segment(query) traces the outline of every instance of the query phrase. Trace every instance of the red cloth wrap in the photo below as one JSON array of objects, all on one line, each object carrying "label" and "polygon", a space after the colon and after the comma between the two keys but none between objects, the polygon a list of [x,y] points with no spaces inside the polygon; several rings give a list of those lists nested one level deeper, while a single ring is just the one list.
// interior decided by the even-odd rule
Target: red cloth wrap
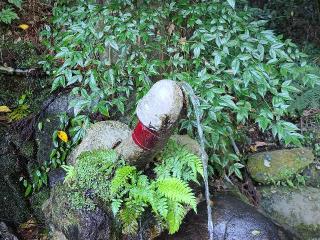
[{"label": "red cloth wrap", "polygon": [[157,132],[150,129],[143,125],[139,120],[137,125],[132,134],[132,138],[137,145],[141,148],[145,150],[151,150],[156,144],[158,142],[160,138]]}]

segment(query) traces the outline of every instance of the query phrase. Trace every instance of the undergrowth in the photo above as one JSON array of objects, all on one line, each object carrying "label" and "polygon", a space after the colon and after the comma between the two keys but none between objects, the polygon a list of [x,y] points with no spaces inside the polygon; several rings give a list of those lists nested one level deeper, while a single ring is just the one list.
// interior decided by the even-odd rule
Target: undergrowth
[{"label": "undergrowth", "polygon": [[[70,103],[76,118],[87,113],[99,113],[110,119],[116,119],[125,114],[132,116],[137,102],[149,89],[154,82],[163,78],[189,83],[195,91],[201,104],[202,118],[211,174],[215,171],[221,174],[231,174],[235,172],[240,176],[240,156],[232,150],[233,143],[240,138],[239,127],[243,133],[255,123],[262,132],[270,131],[280,144],[289,145],[300,145],[302,137],[297,126],[287,120],[288,108],[293,101],[293,95],[305,86],[315,86],[320,82],[319,69],[308,62],[307,56],[290,40],[275,35],[273,31],[265,29],[266,21],[255,19],[250,8],[233,0],[195,1],[151,1],[146,0],[141,2],[113,0],[101,5],[91,1],[82,1],[55,2],[51,24],[42,33],[43,41],[51,53],[42,64],[48,73],[54,77],[52,84],[52,91],[62,88],[72,88],[71,95],[76,97]],[[196,132],[194,115],[190,109],[187,116],[180,124],[180,130],[194,137]],[[84,126],[79,124],[76,131],[85,131]]]},{"label": "undergrowth", "polygon": [[190,152],[184,147],[178,144],[174,141],[170,140],[165,149],[159,156],[161,160],[153,170],[155,176],[150,177],[139,171],[133,166],[126,165],[124,160],[120,158],[114,150],[95,150],[91,152],[84,152],[78,158],[75,166],[63,166],[67,173],[65,180],[71,190],[69,196],[71,207],[76,210],[83,209],[94,209],[98,202],[100,206],[105,208],[110,206],[114,216],[118,216],[122,224],[122,230],[124,234],[137,233],[139,220],[147,209],[151,209],[156,218],[161,225],[168,229],[171,234],[178,230],[188,209],[191,208],[196,212],[196,198],[192,190],[189,186],[190,181],[198,183],[199,175],[202,176],[203,172],[202,164],[200,158]]}]

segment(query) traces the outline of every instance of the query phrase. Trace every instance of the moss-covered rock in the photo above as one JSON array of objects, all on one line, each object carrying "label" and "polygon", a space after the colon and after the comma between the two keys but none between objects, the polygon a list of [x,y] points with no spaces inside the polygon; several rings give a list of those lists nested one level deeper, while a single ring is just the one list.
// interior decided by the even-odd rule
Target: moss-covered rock
[{"label": "moss-covered rock", "polygon": [[45,217],[42,211],[42,206],[45,201],[50,198],[50,193],[48,188],[43,188],[38,192],[34,193],[30,198],[30,203],[33,214],[37,220],[37,222],[41,223],[41,224],[45,223]]},{"label": "moss-covered rock", "polygon": [[187,135],[178,135],[176,134],[172,136],[169,138],[175,141],[179,144],[186,147],[190,152],[200,157],[201,157],[201,150],[200,146],[198,142]]},{"label": "moss-covered rock", "polygon": [[260,189],[261,195],[261,207],[264,212],[277,222],[288,227],[299,235],[303,239],[307,240],[312,239],[320,239],[320,190],[316,188],[306,187],[300,189],[296,189],[284,187],[264,187]]},{"label": "moss-covered rock", "polygon": [[51,190],[51,194],[50,199],[45,202],[42,207],[44,213],[52,232],[55,233],[60,232],[58,233],[66,239],[73,240],[97,240],[112,239],[110,233],[111,221],[107,214],[98,208],[91,210],[74,210],[70,206],[68,195],[69,190],[67,185],[58,184]]},{"label": "moss-covered rock", "polygon": [[247,166],[248,170],[250,174],[254,180],[260,183],[265,184],[276,181],[280,181],[285,180],[290,178],[313,162],[314,156],[311,149],[305,148],[295,148],[293,149],[286,149],[266,152],[262,152],[249,156]]},{"label": "moss-covered rock", "polygon": [[38,128],[36,132],[37,152],[37,163],[41,165],[45,161],[49,160],[50,158],[50,154],[52,150],[54,147],[52,137],[54,131],[58,129],[60,124],[59,117],[56,115],[52,115],[42,119],[43,127],[40,131]]},{"label": "moss-covered rock", "polygon": [[26,221],[29,216],[30,218],[30,213],[27,202],[24,196],[24,190],[19,182],[19,175],[20,171],[19,164],[19,157],[11,154],[6,154],[4,155],[0,155],[0,194],[1,192],[0,201],[0,216],[4,219],[12,224],[17,225]]}]

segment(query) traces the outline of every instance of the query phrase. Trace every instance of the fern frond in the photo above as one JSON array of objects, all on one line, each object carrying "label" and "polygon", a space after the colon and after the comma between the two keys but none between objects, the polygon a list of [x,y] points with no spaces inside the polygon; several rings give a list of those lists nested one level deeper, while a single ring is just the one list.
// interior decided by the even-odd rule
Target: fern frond
[{"label": "fern frond", "polygon": [[111,194],[114,194],[118,192],[125,184],[128,180],[128,179],[132,177],[133,174],[137,171],[135,167],[131,166],[124,166],[117,169],[114,177],[111,182],[111,186],[110,191],[111,189]]},{"label": "fern frond", "polygon": [[[198,174],[203,176],[203,168],[201,159],[196,155],[190,152],[186,147],[179,144],[173,140],[169,140],[169,141],[165,148],[160,156],[162,163],[157,165],[155,169],[154,169],[159,179],[167,178],[169,177],[173,177],[187,181],[191,180],[198,183],[198,179],[197,178]],[[191,169],[192,173],[186,176],[186,172],[190,172]]]},{"label": "fern frond", "polygon": [[116,198],[112,199],[111,208],[112,211],[115,217],[117,215],[120,209],[121,205],[123,201],[122,199],[114,199]]},{"label": "fern frond", "polygon": [[123,227],[122,232],[125,234],[133,234],[137,232],[138,228],[138,223],[134,209],[126,207],[120,211],[120,219],[123,225]]},{"label": "fern frond", "polygon": [[74,166],[62,165],[61,167],[66,173],[66,175],[64,179],[64,183],[66,183],[70,185],[76,178],[76,170]]},{"label": "fern frond", "polygon": [[298,95],[294,96],[294,101],[291,101],[291,105],[288,108],[288,112],[292,114],[297,113],[302,113],[303,111],[304,110],[312,108],[319,109],[320,107],[320,86],[318,85],[317,84],[314,88],[308,89]]},{"label": "fern frond", "polygon": [[166,179],[158,179],[157,184],[158,192],[163,195],[167,198],[173,201],[184,203],[190,205],[196,212],[196,205],[197,205],[195,196],[192,191],[192,190],[188,185],[188,184],[179,179],[175,178],[168,178]]},{"label": "fern frond", "polygon": [[172,234],[178,231],[182,222],[182,221],[186,214],[186,211],[184,207],[180,203],[174,202],[170,204],[170,209],[167,216],[166,221],[168,225],[169,234]]}]

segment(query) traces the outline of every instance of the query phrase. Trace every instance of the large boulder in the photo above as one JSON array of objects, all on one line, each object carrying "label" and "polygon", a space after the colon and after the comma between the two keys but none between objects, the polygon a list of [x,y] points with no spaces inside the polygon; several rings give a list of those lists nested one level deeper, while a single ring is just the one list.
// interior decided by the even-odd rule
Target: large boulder
[{"label": "large boulder", "polygon": [[[290,234],[257,211],[254,207],[245,203],[233,195],[222,193],[218,193],[213,199],[213,212],[214,234],[214,240],[233,240],[237,239],[254,240],[277,240],[294,239],[294,237]],[[198,205],[198,213],[189,212],[184,222],[180,228],[179,232],[173,235],[163,234],[157,240],[167,239],[174,240],[199,240],[208,239],[207,220],[207,210],[206,203],[203,202]]]},{"label": "large boulder", "polygon": [[98,149],[112,149],[114,148],[125,139],[130,136],[131,132],[130,128],[126,125],[120,122],[114,121],[102,121],[94,124],[88,129],[86,135],[82,141],[75,150],[73,150],[68,159],[69,164],[73,164],[76,162],[76,158],[83,152]]},{"label": "large boulder", "polygon": [[110,219],[107,214],[97,207],[95,210],[73,210],[70,205],[70,202],[68,196],[68,189],[65,185],[57,184],[51,191],[51,195],[49,199],[43,204],[42,208],[46,217],[47,223],[50,227],[52,233],[58,240],[57,236],[60,236],[60,239],[79,240],[103,240],[111,238],[111,231],[110,233],[111,224]]},{"label": "large boulder", "polygon": [[276,221],[290,228],[305,240],[320,239],[320,190],[312,187],[305,187],[300,189],[296,189],[284,187],[264,187],[260,190],[262,194],[261,203],[261,207],[267,215],[268,215]]},{"label": "large boulder", "polygon": [[7,154],[3,155],[0,155],[0,194],[1,192],[0,201],[0,216],[4,219],[15,225],[22,223],[30,216],[30,212],[28,208],[28,204],[24,195],[24,191],[19,180],[21,169],[19,165],[19,157],[12,154]]},{"label": "large boulder", "polygon": [[0,139],[3,139],[0,142],[0,207],[0,215],[2,219],[4,219],[14,225],[17,225],[25,221],[30,215],[27,202],[24,196],[24,191],[19,181],[19,178],[23,169],[23,164],[24,159],[19,156],[12,153],[12,150],[5,140],[6,129],[0,129]]},{"label": "large boulder", "polygon": [[139,231],[139,233],[131,235],[122,235],[119,223],[112,215],[111,210],[108,206],[98,207],[97,205],[94,210],[90,210],[80,209],[74,210],[74,205],[72,208],[71,206],[69,197],[70,189],[65,185],[58,183],[51,190],[51,196],[42,206],[47,222],[47,224],[50,228],[50,239],[63,240],[89,240],[124,239],[129,240],[154,239],[154,237],[159,235],[162,229],[156,222],[151,212],[144,215],[141,220],[141,225]]},{"label": "large boulder", "polygon": [[249,155],[247,166],[249,172],[252,177],[255,181],[260,183],[265,184],[278,181],[285,180],[293,176],[297,173],[301,171],[311,163],[313,162],[314,156],[311,149],[305,148],[295,148],[293,149],[287,149],[256,153],[250,156]]},{"label": "large boulder", "polygon": [[35,139],[37,143],[37,163],[41,165],[42,164],[50,159],[50,154],[52,150],[54,147],[52,137],[55,130],[58,130],[60,123],[58,116],[52,115],[53,116],[49,116],[42,120],[42,124],[43,126],[41,130],[37,129],[36,132]]}]

